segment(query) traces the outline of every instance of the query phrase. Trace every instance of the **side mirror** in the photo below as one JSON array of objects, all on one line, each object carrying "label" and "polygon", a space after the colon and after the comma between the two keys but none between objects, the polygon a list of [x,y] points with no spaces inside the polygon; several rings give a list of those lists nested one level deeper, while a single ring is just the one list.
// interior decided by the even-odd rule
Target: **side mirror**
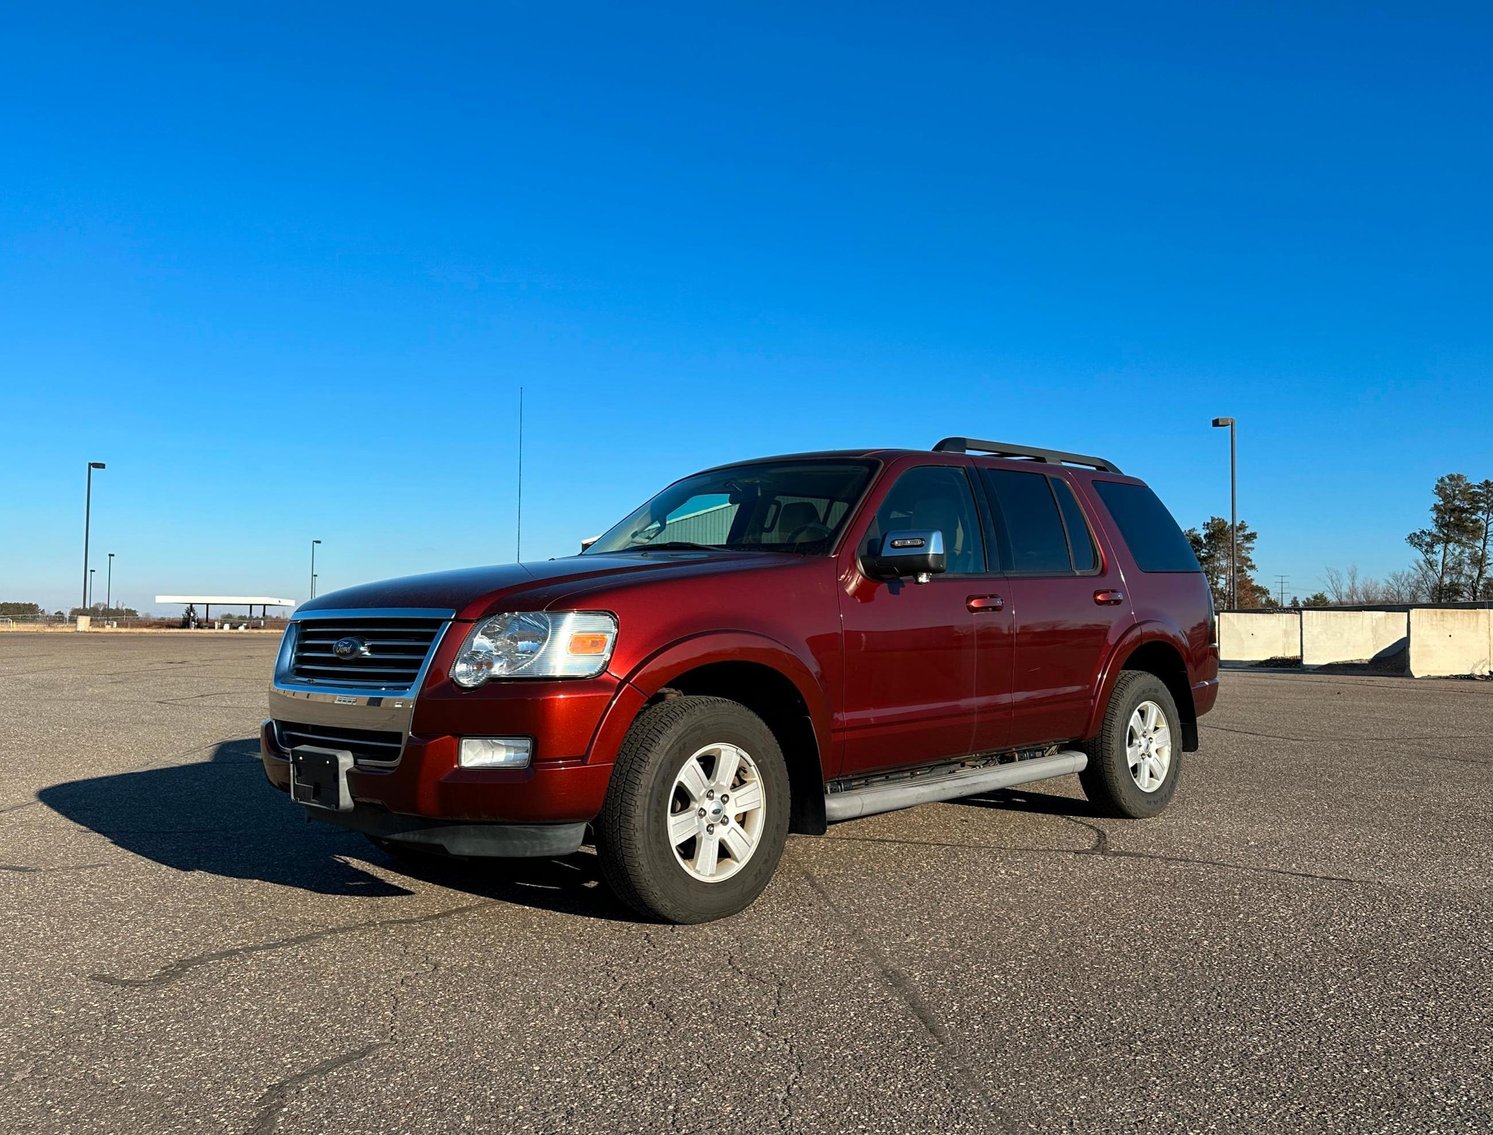
[{"label": "side mirror", "polygon": [[916,582],[926,582],[931,575],[943,573],[946,569],[943,533],[939,530],[904,530],[889,532],[882,538],[878,552],[862,556],[862,570],[869,578],[883,580],[912,577]]}]

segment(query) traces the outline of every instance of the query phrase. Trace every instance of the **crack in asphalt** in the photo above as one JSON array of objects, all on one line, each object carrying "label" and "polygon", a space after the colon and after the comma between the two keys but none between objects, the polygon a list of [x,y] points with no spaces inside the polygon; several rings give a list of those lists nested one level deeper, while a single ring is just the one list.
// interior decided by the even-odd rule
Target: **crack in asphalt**
[{"label": "crack in asphalt", "polygon": [[293,1092],[306,1083],[363,1059],[375,1052],[390,1046],[390,1041],[379,1041],[342,1055],[331,1058],[270,1085],[255,1102],[259,1110],[248,1135],[269,1135],[274,1129]]},{"label": "crack in asphalt", "polygon": [[803,877],[841,928],[858,946],[873,968],[950,1060],[984,1110],[992,1128],[998,1125],[1007,1130],[1015,1130],[1018,1126],[1014,1116],[1001,1107],[976,1067],[908,975],[897,967],[863,929],[843,912],[820,881],[806,869],[800,867]]},{"label": "crack in asphalt", "polygon": [[108,865],[101,863],[96,863],[72,866],[52,867],[40,867],[32,865],[27,865],[0,863],[0,871],[30,874],[51,874],[72,873],[101,868]]},{"label": "crack in asphalt", "polygon": [[[1276,740],[1283,740],[1306,744],[1345,743],[1403,743],[1408,739],[1402,736],[1379,737],[1375,736],[1361,737],[1355,736],[1307,737],[1257,731],[1202,722],[1200,728],[1240,735]],[[1451,741],[1480,741],[1484,739],[1481,735],[1442,735],[1423,738],[1430,742]]]},{"label": "crack in asphalt", "polygon": [[93,982],[119,987],[161,987],[179,979],[192,970],[217,962],[260,953],[272,952],[327,939],[374,929],[382,929],[427,923],[457,916],[479,908],[494,905],[498,900],[487,899],[428,914],[388,919],[379,919],[307,932],[272,941],[208,952],[179,959],[146,977],[135,978],[106,974],[89,975]]},{"label": "crack in asphalt", "polygon": [[745,981],[772,991],[773,999],[771,1018],[772,1029],[764,1028],[754,1020],[744,1022],[758,1035],[781,1046],[791,1064],[787,1074],[780,1082],[778,1128],[785,1132],[793,1130],[796,1118],[795,1103],[797,1094],[807,1072],[807,1061],[800,1051],[794,1033],[779,1029],[785,1018],[787,978],[779,974],[769,979],[752,972],[743,965],[736,951],[728,950],[725,957],[728,967]]},{"label": "crack in asphalt", "polygon": [[1080,857],[1129,858],[1196,866],[1204,866],[1250,873],[1269,874],[1328,882],[1337,882],[1387,888],[1387,883],[1381,880],[1310,872],[1196,857],[1120,849],[1110,846],[1108,833],[1097,826],[1072,816],[1058,814],[1054,817],[1078,825],[1095,835],[1092,845],[1082,848],[1058,848],[980,843],[956,843],[944,841],[897,839],[889,837],[837,835],[825,842],[832,843],[838,841],[944,848],[954,850],[975,850],[1030,854],[1065,855]]}]

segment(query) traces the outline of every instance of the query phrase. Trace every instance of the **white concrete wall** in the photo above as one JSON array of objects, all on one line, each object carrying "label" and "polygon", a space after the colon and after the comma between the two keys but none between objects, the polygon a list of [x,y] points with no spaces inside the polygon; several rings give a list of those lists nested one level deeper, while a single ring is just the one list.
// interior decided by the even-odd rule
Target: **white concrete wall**
[{"label": "white concrete wall", "polygon": [[1366,661],[1402,643],[1408,632],[1407,612],[1369,611],[1345,611],[1308,609],[1301,612],[1301,637],[1302,665],[1316,666],[1334,663]]},{"label": "white concrete wall", "polygon": [[1273,658],[1298,658],[1301,654],[1301,624],[1299,613],[1293,612],[1227,612],[1219,615],[1220,658],[1227,662],[1260,661]]},{"label": "white concrete wall", "polygon": [[1487,675],[1493,665],[1493,609],[1414,609],[1409,615],[1409,668],[1412,675],[1418,677],[1434,676]]}]

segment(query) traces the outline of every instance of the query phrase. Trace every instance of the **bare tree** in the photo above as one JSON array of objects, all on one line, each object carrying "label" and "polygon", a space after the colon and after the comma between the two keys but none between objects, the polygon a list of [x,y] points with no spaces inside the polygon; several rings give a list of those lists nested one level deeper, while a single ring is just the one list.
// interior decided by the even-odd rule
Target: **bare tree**
[{"label": "bare tree", "polygon": [[1425,601],[1428,597],[1428,585],[1420,566],[1392,573],[1383,580],[1361,575],[1355,564],[1343,569],[1329,567],[1323,570],[1324,598],[1333,605],[1350,605],[1399,604]]}]

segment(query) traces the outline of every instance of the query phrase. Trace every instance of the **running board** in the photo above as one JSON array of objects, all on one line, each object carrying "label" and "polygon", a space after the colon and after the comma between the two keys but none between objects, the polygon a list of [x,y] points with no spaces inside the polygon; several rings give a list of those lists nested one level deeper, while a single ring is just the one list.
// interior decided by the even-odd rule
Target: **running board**
[{"label": "running board", "polygon": [[947,775],[877,784],[826,795],[826,820],[833,823],[900,809],[923,803],[949,800],[1078,772],[1086,767],[1089,759],[1085,753],[1065,749],[1049,756],[960,771]]}]

